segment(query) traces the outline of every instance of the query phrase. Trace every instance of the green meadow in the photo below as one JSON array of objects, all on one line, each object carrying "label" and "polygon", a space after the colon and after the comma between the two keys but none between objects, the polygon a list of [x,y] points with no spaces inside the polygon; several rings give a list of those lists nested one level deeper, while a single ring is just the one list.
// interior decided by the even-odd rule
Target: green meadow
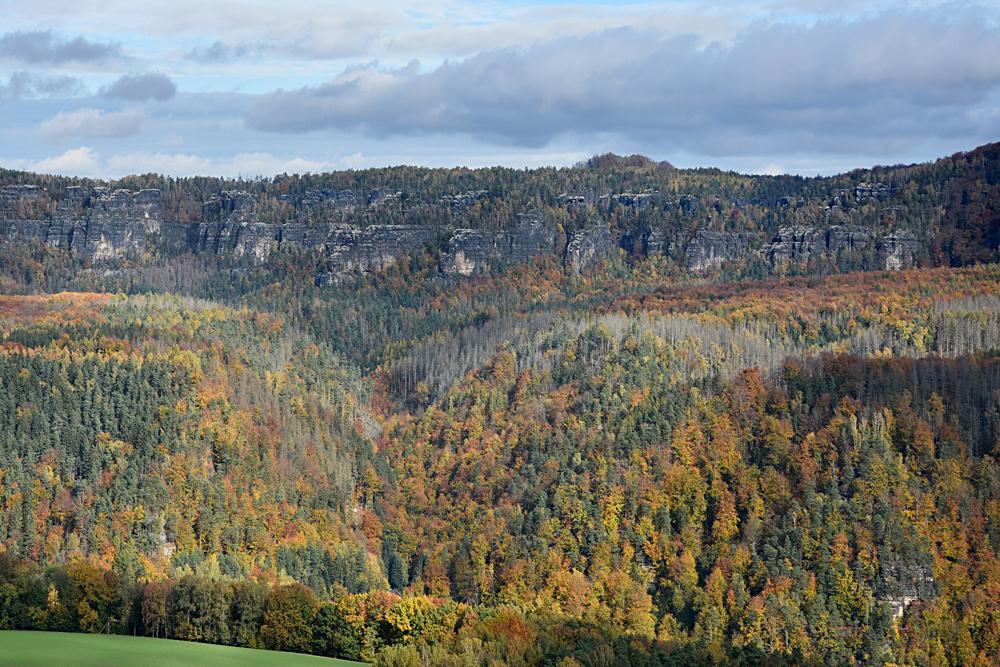
[{"label": "green meadow", "polygon": [[363,663],[308,655],[160,639],[123,636],[25,631],[0,631],[0,667],[174,667],[180,665],[184,667],[339,667],[357,666]]}]

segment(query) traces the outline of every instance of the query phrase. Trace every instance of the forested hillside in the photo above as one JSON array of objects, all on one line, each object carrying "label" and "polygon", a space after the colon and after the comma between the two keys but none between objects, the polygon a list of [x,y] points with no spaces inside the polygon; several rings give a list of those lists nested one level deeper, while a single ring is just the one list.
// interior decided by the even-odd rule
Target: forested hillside
[{"label": "forested hillside", "polygon": [[[277,246],[260,262],[194,253],[144,255],[96,263],[44,242],[6,242],[0,253],[0,628],[107,631],[316,653],[397,665],[603,665],[776,664],[993,665],[1000,659],[1000,272],[997,258],[1000,173],[995,145],[926,165],[880,168],[827,179],[759,178],[604,156],[570,170],[375,170],[238,183],[135,177],[115,186],[162,188],[173,216],[234,186],[274,200],[277,212],[299,211],[309,190],[392,188],[431,203],[458,190],[491,193],[469,204],[415,208],[485,228],[507,225],[530,198],[548,222],[573,227],[598,216],[622,231],[690,223],[696,205],[698,224],[735,234],[845,214],[868,226],[913,226],[928,241],[911,268],[874,263],[874,246],[775,268],[764,255],[691,268],[667,253],[612,253],[580,270],[548,255],[461,276],[441,270],[449,255],[433,244],[345,280],[317,282],[313,253]],[[603,194],[656,189],[679,207],[602,205]],[[342,211],[320,205],[313,216],[414,216],[392,205]],[[37,179],[55,201],[71,181]],[[839,203],[818,203],[833,189],[851,193]],[[24,183],[26,174],[3,172],[3,183]],[[859,181],[887,187],[858,194]]]},{"label": "forested hillside", "polygon": [[98,186],[129,190],[156,189],[163,191],[166,221],[195,222],[206,216],[202,205],[225,192],[244,192],[258,199],[254,220],[265,223],[298,220],[315,223],[335,216],[346,222],[459,224],[475,228],[512,226],[522,211],[535,208],[556,224],[581,225],[598,216],[624,229],[682,222],[694,212],[700,223],[720,230],[764,228],[773,233],[779,225],[810,224],[824,221],[868,225],[891,224],[894,219],[915,225],[937,222],[956,227],[962,238],[942,239],[947,253],[957,244],[978,242],[978,233],[990,231],[968,223],[995,220],[997,187],[1000,182],[1000,144],[991,144],[929,163],[876,167],[828,177],[752,176],[712,169],[677,169],[665,163],[600,156],[576,167],[523,170],[507,168],[435,169],[407,166],[241,180],[202,177],[172,178],[148,174],[105,182],[0,169],[0,186],[32,185],[46,189],[48,195],[38,204],[54,206],[71,186]]},{"label": "forested hillside", "polygon": [[993,144],[926,164],[875,168],[831,177],[751,176],[708,169],[679,170],[643,159],[602,156],[574,168],[533,170],[388,168],[234,181],[206,178],[171,179],[150,175],[103,183],[7,171],[0,172],[0,247],[19,258],[14,275],[1,274],[10,290],[57,290],[69,274],[95,270],[99,275],[145,266],[163,270],[189,259],[241,271],[294,256],[319,284],[344,283],[426,256],[429,268],[443,278],[492,275],[510,266],[553,257],[574,273],[594,273],[607,261],[660,258],[683,271],[740,279],[792,274],[965,265],[998,260],[1000,241],[1000,148]]},{"label": "forested hillside", "polygon": [[[94,294],[70,294],[51,297],[3,297],[0,306],[9,316],[3,327],[0,457],[3,471],[3,541],[13,553],[47,563],[90,556],[103,565],[163,575],[180,562],[197,569],[207,555],[213,555],[212,567],[234,577],[276,569],[273,563],[286,543],[321,538],[331,550],[348,542],[351,528],[345,517],[359,472],[372,455],[366,436],[374,426],[365,406],[368,384],[323,347],[285,328],[280,318],[178,297],[118,298]],[[339,555],[351,563],[346,586],[367,588],[364,554],[349,548]]]}]

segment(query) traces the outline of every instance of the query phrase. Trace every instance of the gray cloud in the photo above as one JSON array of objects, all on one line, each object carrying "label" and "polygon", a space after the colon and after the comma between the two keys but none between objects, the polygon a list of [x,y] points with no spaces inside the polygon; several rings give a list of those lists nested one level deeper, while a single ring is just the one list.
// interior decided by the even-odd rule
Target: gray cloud
[{"label": "gray cloud", "polygon": [[82,81],[74,77],[63,75],[50,76],[46,75],[38,75],[22,71],[11,74],[6,84],[0,83],[0,100],[10,100],[51,97],[67,97],[79,94],[83,89]]},{"label": "gray cloud", "polygon": [[137,134],[145,120],[145,115],[139,110],[129,109],[117,112],[108,112],[100,109],[87,108],[69,112],[61,112],[38,126],[39,132],[48,139],[53,140],[95,138],[120,138]]},{"label": "gray cloud", "polygon": [[108,86],[101,89],[101,96],[111,99],[122,99],[132,101],[145,101],[150,100],[163,101],[173,98],[177,90],[175,83],[166,75],[158,73],[150,73],[148,74],[128,74],[121,77]]},{"label": "gray cloud", "polygon": [[861,20],[752,26],[727,45],[702,46],[696,37],[670,37],[628,28],[603,31],[579,38],[560,39],[526,50],[494,50],[424,72],[415,64],[392,71],[370,65],[351,69],[324,85],[277,92],[263,97],[246,116],[247,126],[263,131],[293,133],[321,130],[360,131],[371,137],[463,133],[510,145],[539,147],[562,135],[613,134],[673,150],[719,155],[808,151],[877,153],[893,150],[926,136],[946,137],[982,133],[983,126],[1000,122],[996,106],[986,102],[1000,91],[1000,27],[960,15],[951,18],[930,13],[886,13]]},{"label": "gray cloud", "polygon": [[225,63],[240,59],[257,51],[257,48],[246,45],[230,45],[220,41],[216,41],[208,47],[192,49],[185,54],[186,58],[202,63]]},{"label": "gray cloud", "polygon": [[186,59],[205,64],[228,63],[247,58],[322,60],[359,57],[375,48],[377,35],[373,32],[355,31],[342,27],[335,36],[315,30],[315,26],[302,26],[303,33],[293,38],[278,39],[265,38],[233,42],[217,40],[208,46],[194,48],[183,54]]},{"label": "gray cloud", "polygon": [[58,37],[50,30],[8,32],[0,35],[0,56],[32,64],[60,64],[72,62],[99,62],[121,57],[121,50],[119,44],[96,42],[79,36],[68,40]]}]

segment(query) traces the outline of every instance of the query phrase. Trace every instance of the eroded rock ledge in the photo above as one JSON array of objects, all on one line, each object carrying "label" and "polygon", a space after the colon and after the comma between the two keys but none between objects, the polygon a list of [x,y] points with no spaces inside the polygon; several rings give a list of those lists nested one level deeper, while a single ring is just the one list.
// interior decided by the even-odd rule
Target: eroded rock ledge
[{"label": "eroded rock ledge", "polygon": [[[694,231],[655,229],[626,234],[596,223],[565,233],[534,213],[520,213],[509,228],[497,230],[378,224],[363,226],[334,222],[288,222],[277,224],[259,222],[254,195],[238,191],[224,192],[203,204],[201,222],[181,223],[164,220],[164,207],[160,190],[131,191],[102,188],[69,187],[58,202],[37,186],[16,185],[0,188],[0,237],[8,243],[36,239],[90,261],[140,257],[154,251],[209,253],[257,263],[265,262],[275,250],[298,248],[316,253],[322,264],[321,282],[333,282],[347,275],[383,270],[403,257],[433,246],[441,250],[441,272],[451,275],[470,276],[546,256],[557,256],[571,272],[588,272],[622,252],[634,255],[668,255],[691,270],[706,273],[728,264],[762,257],[773,270],[823,257],[836,260],[845,253],[870,254],[877,266],[891,270],[913,267],[926,244],[912,233],[899,230],[880,236],[868,229],[835,225],[823,228],[809,226],[783,227],[769,240],[757,232],[701,229]],[[363,205],[352,192],[313,192],[297,205],[302,210],[324,205],[343,208],[384,206],[400,194],[374,190]],[[485,195],[480,190],[449,199],[450,207],[466,206]],[[648,197],[624,193],[618,199],[647,201]]]}]

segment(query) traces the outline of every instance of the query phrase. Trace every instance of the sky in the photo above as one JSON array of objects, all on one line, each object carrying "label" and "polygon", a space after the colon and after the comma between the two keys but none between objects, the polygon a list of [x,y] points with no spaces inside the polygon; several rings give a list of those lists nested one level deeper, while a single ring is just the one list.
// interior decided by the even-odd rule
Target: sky
[{"label": "sky", "polygon": [[1000,139],[1000,0],[976,3],[884,0],[759,0],[647,2],[367,2],[224,0],[0,0],[0,167],[109,179],[145,171],[176,175],[261,176],[404,164],[432,166],[568,166],[599,152],[640,153],[684,167],[713,166],[751,173],[829,174],[865,166],[926,161]]}]

